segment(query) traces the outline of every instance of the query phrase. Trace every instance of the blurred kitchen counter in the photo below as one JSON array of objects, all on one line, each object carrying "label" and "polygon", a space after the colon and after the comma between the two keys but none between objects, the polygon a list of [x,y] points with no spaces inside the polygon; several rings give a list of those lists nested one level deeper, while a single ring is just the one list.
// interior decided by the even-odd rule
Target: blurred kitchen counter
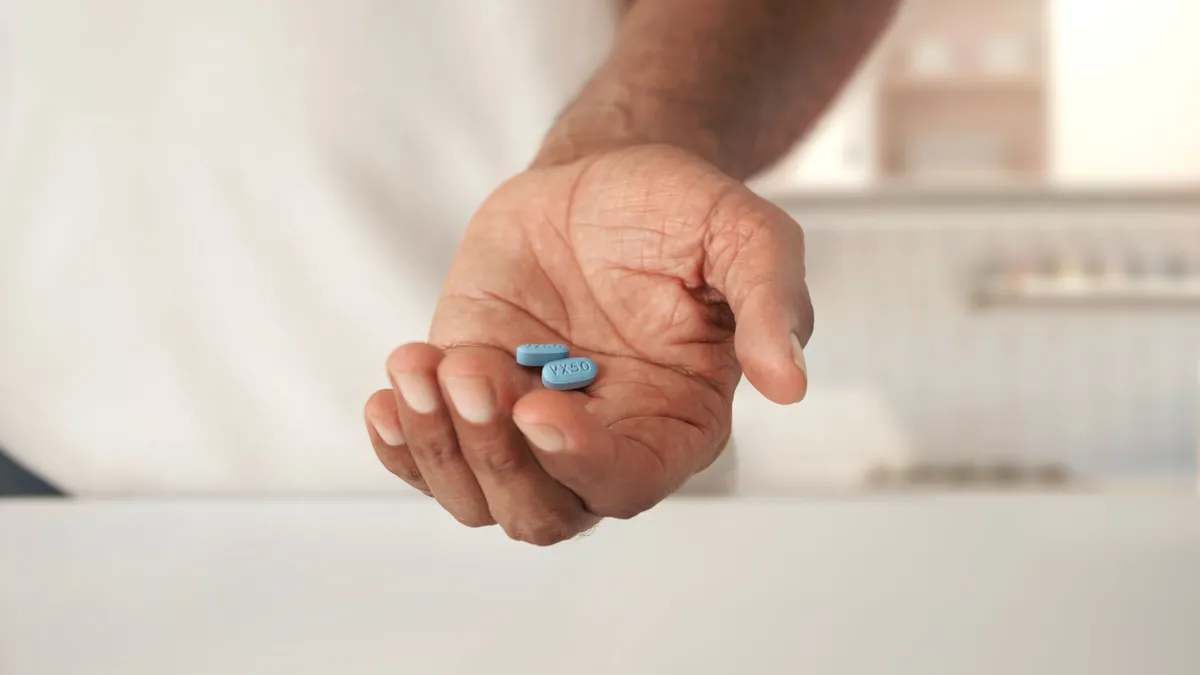
[{"label": "blurred kitchen counter", "polygon": [[107,673],[462,673],[735,673],[1110,674],[1194,675],[1200,664],[1200,498],[1090,497],[891,496],[809,500],[675,499],[632,521],[604,523],[589,536],[545,550],[508,542],[499,531],[463,529],[427,500],[0,502],[0,674]]}]

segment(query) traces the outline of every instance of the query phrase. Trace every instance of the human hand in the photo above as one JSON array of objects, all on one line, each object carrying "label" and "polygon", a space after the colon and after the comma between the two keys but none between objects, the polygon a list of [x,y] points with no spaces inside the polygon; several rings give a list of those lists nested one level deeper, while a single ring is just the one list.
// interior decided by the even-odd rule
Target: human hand
[{"label": "human hand", "polygon": [[[743,370],[751,383],[770,400],[786,405],[802,398],[808,385],[802,350],[812,332],[813,314],[805,279],[803,234],[790,217],[696,155],[665,145],[645,145],[601,153],[568,164],[528,170],[497,189],[472,218],[444,287],[427,342],[400,346],[386,362],[393,388],[374,393],[365,407],[371,441],[383,465],[414,487],[432,496],[460,522],[474,527],[499,523],[510,537],[540,545],[554,544],[586,530],[603,517],[629,518],[653,506],[715,460],[729,438],[732,397]],[[584,391],[562,392],[542,388],[539,370],[516,365],[514,349],[524,343],[565,343],[574,356],[588,356],[598,364],[598,379]]]}]

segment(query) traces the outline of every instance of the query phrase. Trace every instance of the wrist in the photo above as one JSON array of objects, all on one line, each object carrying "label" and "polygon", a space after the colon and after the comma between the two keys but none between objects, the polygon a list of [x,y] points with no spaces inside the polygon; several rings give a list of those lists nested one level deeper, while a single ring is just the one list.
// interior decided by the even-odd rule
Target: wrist
[{"label": "wrist", "polygon": [[576,161],[584,157],[637,145],[668,145],[680,148],[719,166],[721,158],[718,135],[705,124],[701,115],[689,106],[668,100],[651,92],[641,92],[628,85],[595,81],[563,113],[547,135],[533,163],[532,168],[560,165]]}]

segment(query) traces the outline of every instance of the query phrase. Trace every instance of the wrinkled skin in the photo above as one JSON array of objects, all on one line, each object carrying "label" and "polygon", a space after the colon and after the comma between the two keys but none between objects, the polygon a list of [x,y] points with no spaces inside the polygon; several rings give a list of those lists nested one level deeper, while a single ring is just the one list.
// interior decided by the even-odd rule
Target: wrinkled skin
[{"label": "wrinkled skin", "polygon": [[[389,470],[432,497],[460,521],[473,527],[499,523],[511,537],[543,546],[585,531],[603,517],[629,518],[651,507],[715,460],[729,437],[732,395],[744,369],[752,384],[777,403],[793,403],[803,396],[808,380],[792,349],[806,343],[812,329],[812,312],[804,277],[802,231],[788,216],[706,162],[669,146],[624,148],[561,166],[529,170],[496,189],[472,220],[447,278],[431,329],[429,342],[400,346],[387,361],[394,389],[377,392],[367,403],[368,428],[377,454]],[[585,390],[563,393],[542,388],[539,369],[517,367],[512,354],[521,343],[568,343],[574,356],[589,356],[599,365],[598,380]],[[474,413],[452,394],[455,383],[472,383]],[[423,383],[436,400],[413,407],[405,396]]]}]

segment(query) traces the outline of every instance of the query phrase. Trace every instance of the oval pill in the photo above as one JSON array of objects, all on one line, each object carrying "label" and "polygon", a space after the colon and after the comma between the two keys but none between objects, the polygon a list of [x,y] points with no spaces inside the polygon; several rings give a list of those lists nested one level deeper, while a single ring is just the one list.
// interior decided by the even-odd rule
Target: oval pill
[{"label": "oval pill", "polygon": [[542,383],[548,388],[562,391],[582,388],[591,384],[596,378],[598,370],[594,361],[586,357],[576,357],[556,361],[546,364],[542,369]]},{"label": "oval pill", "polygon": [[541,366],[554,361],[566,359],[569,357],[569,348],[562,344],[526,344],[518,347],[516,351],[516,360],[519,365],[526,366]]}]

